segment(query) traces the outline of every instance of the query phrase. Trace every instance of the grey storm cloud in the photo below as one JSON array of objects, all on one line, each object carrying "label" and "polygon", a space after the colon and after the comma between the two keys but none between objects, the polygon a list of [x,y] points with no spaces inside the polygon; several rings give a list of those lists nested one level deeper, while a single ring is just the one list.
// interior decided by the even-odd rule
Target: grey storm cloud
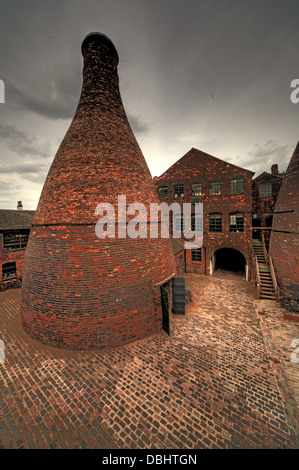
[{"label": "grey storm cloud", "polygon": [[290,146],[283,146],[279,145],[276,141],[272,140],[270,140],[263,145],[259,144],[256,144],[256,150],[253,151],[249,153],[250,156],[258,158],[263,157],[269,158],[269,157],[273,158],[278,158],[284,160],[284,159],[289,157]]},{"label": "grey storm cloud", "polygon": [[78,60],[74,60],[68,59],[67,63],[56,63],[53,67],[39,68],[31,78],[21,82],[13,81],[8,82],[6,94],[8,103],[13,107],[29,111],[50,119],[69,119],[73,117],[80,95],[82,80],[82,66]]},{"label": "grey storm cloud", "polygon": [[0,78],[4,80],[6,104],[0,104],[0,156],[2,163],[3,179],[20,176],[24,185],[28,182],[28,202],[30,197],[31,181],[44,181],[47,163],[52,159],[73,117],[80,97],[82,82],[83,59],[80,48],[85,35],[93,31],[99,31],[109,36],[115,45],[120,58],[119,65],[120,90],[131,127],[140,144],[152,174],[160,174],[190,149],[194,147],[256,172],[269,171],[272,163],[278,163],[281,171],[286,167],[298,138],[298,104],[292,104],[290,98],[292,80],[298,78],[299,10],[298,0],[255,0],[241,2],[236,0],[93,0],[13,0],[0,0]]},{"label": "grey storm cloud", "polygon": [[[20,164],[6,165],[0,165],[0,174],[5,175],[12,175],[17,176],[34,183],[44,183],[50,164],[38,162],[27,162]],[[0,185],[3,191],[3,181]]]},{"label": "grey storm cloud", "polygon": [[46,143],[41,146],[39,145],[36,137],[32,133],[20,129],[16,126],[9,125],[2,122],[0,122],[0,139],[3,144],[17,155],[22,157],[27,154],[45,158],[48,157],[49,149],[48,151],[48,146]]},{"label": "grey storm cloud", "polygon": [[128,111],[127,116],[133,131],[135,134],[140,135],[148,134],[151,130],[151,125],[145,121],[142,117],[136,115],[129,112]]},{"label": "grey storm cloud", "polygon": [[277,163],[279,166],[279,170],[282,171],[286,169],[292,153],[292,146],[287,145],[283,146],[278,144],[275,140],[268,140],[265,144],[257,143],[255,145],[255,149],[249,152],[247,156],[239,162],[246,167],[250,166],[250,170],[251,169],[256,172],[255,176],[258,176],[266,167],[268,172],[269,172],[272,164]]}]

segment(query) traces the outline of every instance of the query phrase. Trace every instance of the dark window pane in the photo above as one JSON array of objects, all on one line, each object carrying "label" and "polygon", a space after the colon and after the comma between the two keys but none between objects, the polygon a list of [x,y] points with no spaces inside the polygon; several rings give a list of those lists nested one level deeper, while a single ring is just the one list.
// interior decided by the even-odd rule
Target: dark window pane
[{"label": "dark window pane", "polygon": [[272,196],[272,183],[261,183],[259,186],[259,198],[273,197]]},{"label": "dark window pane", "polygon": [[222,232],[222,214],[210,214],[209,219],[209,231],[212,232]]},{"label": "dark window pane", "polygon": [[242,213],[234,213],[230,214],[230,219],[229,221],[230,225],[229,230],[230,228],[230,232],[243,232],[244,230],[244,214]]},{"label": "dark window pane", "polygon": [[201,248],[197,248],[195,249],[191,249],[191,257],[192,261],[194,261],[201,262],[202,260]]},{"label": "dark window pane", "polygon": [[28,231],[5,233],[3,235],[3,247],[4,251],[11,251],[16,250],[23,249],[26,247],[29,237],[29,229]]},{"label": "dark window pane", "polygon": [[210,182],[209,187],[209,195],[214,196],[222,195],[221,194],[221,182]]},{"label": "dark window pane", "polygon": [[11,279],[16,277],[16,263],[14,262],[10,262],[2,265],[2,277],[3,281]]},{"label": "dark window pane", "polygon": [[159,199],[163,201],[163,200],[167,200],[168,196],[168,188],[165,186],[161,187],[159,187]]},{"label": "dark window pane", "polygon": [[238,178],[230,181],[230,194],[234,195],[243,194],[244,190],[244,179],[242,178]]},{"label": "dark window pane", "polygon": [[175,185],[174,188],[175,195],[175,199],[178,198],[184,198],[184,185],[180,184],[179,185]]},{"label": "dark window pane", "polygon": [[201,196],[202,194],[202,184],[200,183],[192,183],[191,188],[191,196],[196,197]]}]

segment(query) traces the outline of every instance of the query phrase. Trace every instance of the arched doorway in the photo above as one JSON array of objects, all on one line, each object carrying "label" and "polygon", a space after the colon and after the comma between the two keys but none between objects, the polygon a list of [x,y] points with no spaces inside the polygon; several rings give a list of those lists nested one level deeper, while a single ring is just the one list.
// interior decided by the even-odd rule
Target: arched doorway
[{"label": "arched doorway", "polygon": [[216,277],[222,278],[243,279],[248,279],[248,268],[245,256],[238,250],[233,248],[221,248],[216,250],[211,257],[210,264],[210,274]]}]

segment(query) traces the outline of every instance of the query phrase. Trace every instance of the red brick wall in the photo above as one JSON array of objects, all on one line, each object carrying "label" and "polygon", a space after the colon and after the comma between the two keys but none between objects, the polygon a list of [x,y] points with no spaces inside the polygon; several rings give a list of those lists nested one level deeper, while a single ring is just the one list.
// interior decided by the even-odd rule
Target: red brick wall
[{"label": "red brick wall", "polygon": [[117,70],[118,58],[114,47],[110,41],[100,35],[91,37],[83,43],[84,65],[82,93],[74,119],[55,157],[44,186],[35,216],[25,257],[22,296],[22,318],[24,329],[35,339],[58,347],[78,349],[97,348],[118,345],[131,340],[141,338],[161,328],[162,316],[159,285],[175,274],[175,263],[169,239],[98,239],[95,233],[95,225],[100,217],[94,214],[97,204],[107,202],[113,204],[117,214],[117,195],[127,195],[127,205],[133,202],[142,202],[148,208],[150,203],[158,200],[148,167],[129,125],[119,92]]},{"label": "red brick wall", "polygon": [[[266,216],[272,215],[273,217],[276,202],[283,178],[278,176],[275,176],[266,172],[265,172],[252,180],[252,203],[253,207],[252,210],[253,214],[256,214],[258,221],[259,219],[258,225],[262,227],[266,227]],[[262,198],[259,197],[259,185],[263,183],[272,183],[272,197],[268,197]],[[271,229],[265,229],[261,230],[264,235],[267,246],[270,240]]]},{"label": "red brick wall", "polygon": [[185,271],[185,254],[183,250],[181,253],[177,253],[175,256],[175,261],[177,274],[183,274]]},{"label": "red brick wall", "polygon": [[270,243],[269,254],[273,259],[273,263],[278,283],[280,287],[282,296],[292,298],[298,302],[299,270],[299,201],[298,197],[299,179],[299,142],[298,142],[288,167],[280,189],[275,208]]},{"label": "red brick wall", "polygon": [[[196,149],[192,149],[162,175],[154,181],[158,192],[159,186],[168,186],[168,196],[167,203],[178,202],[182,205],[185,202],[192,202],[191,189],[191,183],[201,182],[203,186],[203,194],[198,201],[203,203],[204,219],[204,236],[202,250],[202,262],[191,262],[191,251],[186,249],[186,262],[187,272],[194,272],[210,275],[210,260],[213,253],[220,248],[233,248],[239,250],[245,257],[249,266],[249,278],[251,274],[251,263],[252,241],[251,223],[252,199],[252,172],[230,164]],[[229,214],[235,212],[244,212],[244,233],[229,233]],[[209,233],[209,213],[222,213],[222,233]],[[230,195],[230,180],[238,177],[244,177],[244,193],[240,195]],[[213,181],[222,181],[222,196],[209,196],[209,183]],[[174,199],[174,184],[184,184],[184,199]]]},{"label": "red brick wall", "polygon": [[[24,262],[25,249],[16,250],[12,251],[3,251],[3,234],[0,234],[0,261],[1,265],[0,280],[0,289],[4,289],[11,286],[22,279],[23,266]],[[2,265],[9,262],[16,262],[16,279],[9,280],[5,281],[2,281]]]}]

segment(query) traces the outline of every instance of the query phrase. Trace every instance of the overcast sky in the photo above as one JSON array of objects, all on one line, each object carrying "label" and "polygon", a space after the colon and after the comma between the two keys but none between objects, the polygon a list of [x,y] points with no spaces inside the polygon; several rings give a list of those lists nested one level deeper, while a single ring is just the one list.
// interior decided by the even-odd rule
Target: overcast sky
[{"label": "overcast sky", "polygon": [[5,82],[5,103],[0,105],[0,208],[16,208],[18,200],[22,200],[25,209],[35,209],[50,165],[73,117],[81,93],[83,60],[80,49],[83,39],[89,32],[98,31],[110,37],[119,54],[119,71],[121,93],[129,120],[153,176],[158,176],[193,147],[255,172],[255,176],[270,169],[273,163],[278,163],[280,171],[285,170],[299,138],[299,105],[291,102],[291,81],[299,77],[299,0],[70,0],[0,0],[0,78]]}]

